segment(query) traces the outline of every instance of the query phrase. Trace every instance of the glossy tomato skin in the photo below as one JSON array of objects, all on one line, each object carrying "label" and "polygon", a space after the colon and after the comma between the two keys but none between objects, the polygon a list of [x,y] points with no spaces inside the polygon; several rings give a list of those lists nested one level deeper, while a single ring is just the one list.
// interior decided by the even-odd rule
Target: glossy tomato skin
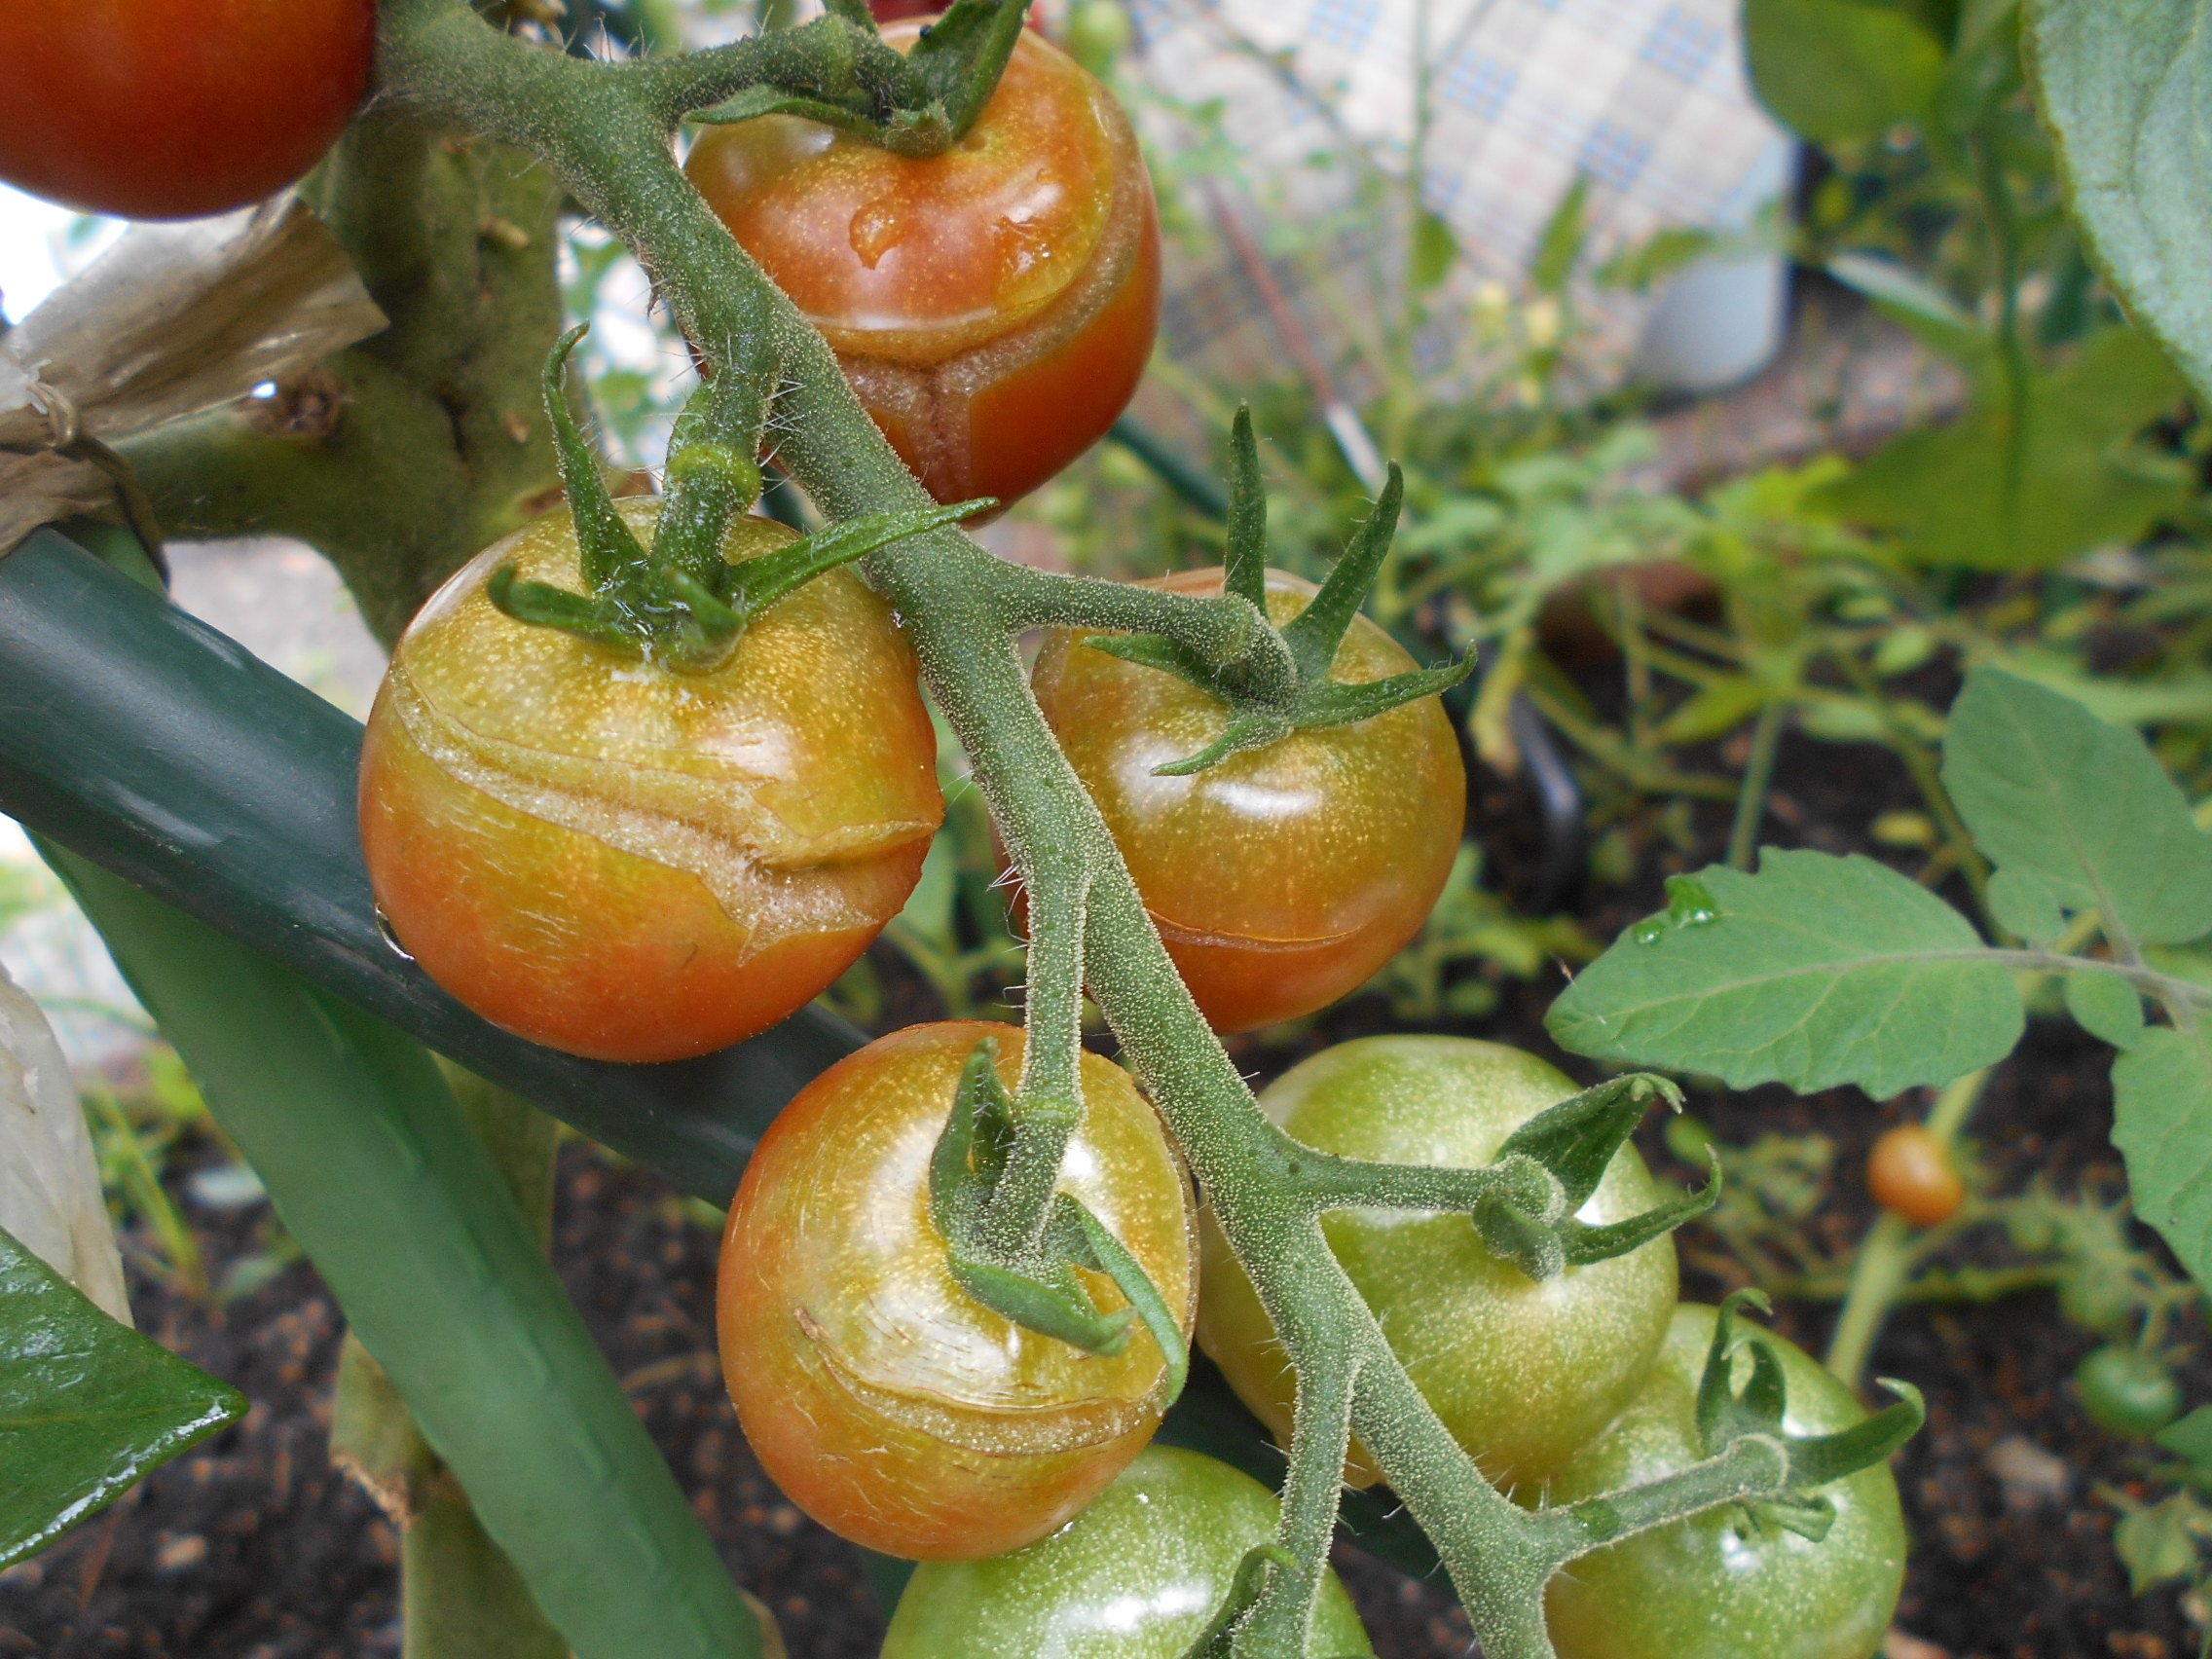
[{"label": "glossy tomato skin", "polygon": [[[1821,1490],[1836,1508],[1827,1537],[1817,1543],[1777,1527],[1753,1530],[1738,1509],[1712,1511],[1580,1557],[1550,1582],[1546,1613],[1560,1659],[1869,1659],[1880,1648],[1902,1586],[1906,1541],[1896,1483],[1888,1465],[1875,1465]],[[1549,1497],[1561,1504],[1659,1477],[1699,1459],[1694,1400],[1716,1317],[1712,1308],[1686,1305],[1677,1310],[1657,1365],[1617,1424],[1556,1477]],[[1782,1363],[1788,1392],[1787,1430],[1797,1435],[1836,1432],[1862,1421],[1865,1414],[1842,1383],[1789,1342],[1761,1331]],[[1749,1356],[1739,1354],[1737,1383],[1748,1376]]]},{"label": "glossy tomato skin", "polygon": [[1867,1184],[1870,1195],[1882,1208],[1918,1227],[1933,1227],[1952,1217],[1962,1205],[1967,1192],[1947,1147],[1922,1124],[1904,1123],[1890,1129],[1878,1138],[1868,1160]]},{"label": "glossy tomato skin", "polygon": [[[990,1560],[922,1567],[914,1573],[891,1622],[881,1659],[1183,1659],[1226,1595],[1245,1552],[1274,1539],[1279,1510],[1274,1495],[1240,1471],[1188,1450],[1156,1446],[1145,1451],[1094,1502],[1063,1530],[1016,1553]],[[1343,1585],[1329,1572],[1319,1602],[1310,1652],[1328,1659],[1373,1652]]]},{"label": "glossy tomato skin", "polygon": [[[830,341],[860,398],[897,451],[940,501],[990,496],[1009,501],[1035,489],[1102,436],[1135,390],[1157,331],[1160,298],[1159,226],[1152,187],[1125,115],[1097,80],[1039,36],[1026,30],[991,101],[966,138],[940,157],[905,158],[797,117],[771,116],[709,129],[692,148],[686,171],[734,235]],[[902,22],[884,30],[893,45],[910,44],[921,25]]]},{"label": "glossy tomato skin", "polygon": [[80,210],[143,219],[184,218],[223,212],[257,202],[304,176],[335,140],[364,97],[374,53],[374,0],[20,0],[0,8],[0,180]]},{"label": "glossy tomato skin", "polygon": [[[1484,1248],[1467,1217],[1340,1210],[1321,1223],[1332,1250],[1370,1307],[1416,1384],[1492,1481],[1508,1490],[1538,1484],[1600,1432],[1636,1393],[1663,1342],[1678,1286],[1674,1247],[1667,1237],[1539,1285]],[[1513,1128],[1577,1090],[1572,1081],[1536,1057],[1504,1046],[1464,1038],[1401,1035],[1361,1039],[1331,1048],[1296,1066],[1260,1095],[1261,1106],[1292,1138],[1322,1151],[1378,1161],[1472,1166],[1490,1161]],[[1257,1295],[1208,1214],[1202,1219],[1199,1342],[1246,1404],[1287,1444],[1295,1382]],[[1632,1146],[1617,1155],[1581,1216],[1591,1222],[1617,1222],[1654,1207],[1664,1197]],[[1382,1477],[1355,1441],[1346,1478],[1362,1487]]]},{"label": "glossy tomato skin", "polygon": [[[1310,1014],[1358,988],[1419,930],[1450,873],[1464,821],[1466,778],[1456,733],[1438,699],[1424,699],[1357,724],[1305,731],[1194,776],[1158,778],[1153,768],[1196,753],[1221,732],[1226,706],[1183,680],[1084,647],[1079,631],[1050,636],[1035,664],[1032,685],[1063,751],[1103,813],[1174,963],[1211,1025],[1227,1033]],[[1364,682],[1419,666],[1386,634],[1361,616],[1346,636],[1333,671],[1339,680]],[[1301,610],[1316,590],[1300,577],[1269,572],[1269,613],[1279,625]],[[1223,574],[1216,569],[1179,573],[1148,584],[1186,594],[1218,594]]]},{"label": "glossy tomato skin", "polygon": [[[831,571],[787,597],[751,627],[726,665],[710,674],[674,673],[498,612],[484,591],[493,571],[512,562],[524,577],[580,588],[573,524],[554,512],[487,550],[433,595],[403,636],[368,723],[360,792],[362,844],[380,907],[398,942],[445,988],[481,1015],[534,1041],[593,1057],[643,1062],[710,1051],[766,1029],[826,988],[906,902],[942,813],[932,726],[918,691],[915,659],[884,602],[848,571]],[[785,544],[792,533],[763,519],[733,524],[723,553],[740,560]],[[620,502],[632,527],[649,536],[658,501]]]},{"label": "glossy tomato skin", "polygon": [[[877,1041],[820,1076],[780,1115],[749,1163],[727,1222],[719,1285],[719,1323],[725,1379],[754,1451],[793,1502],[839,1534],[881,1552],[918,1560],[964,1560],[1014,1551],[1065,1524],[1145,1447],[1165,1408],[1166,1367],[1156,1344],[1140,1331],[1119,1356],[1092,1355],[1015,1326],[972,1299],[954,1281],[929,1209],[927,1163],[950,1110],[958,1075],[979,1040],[997,1039],[1001,1075],[1014,1086],[1023,1046],[1020,1029],[982,1021],[919,1025]],[[1133,1254],[1188,1326],[1197,1285],[1192,1198],[1182,1168],[1154,1113],[1125,1073],[1096,1055],[1084,1055],[1085,1117],[1066,1157],[1060,1189],[1078,1196]],[[1095,1275],[1089,1285],[1102,1308],[1122,1306],[1119,1291]]]}]

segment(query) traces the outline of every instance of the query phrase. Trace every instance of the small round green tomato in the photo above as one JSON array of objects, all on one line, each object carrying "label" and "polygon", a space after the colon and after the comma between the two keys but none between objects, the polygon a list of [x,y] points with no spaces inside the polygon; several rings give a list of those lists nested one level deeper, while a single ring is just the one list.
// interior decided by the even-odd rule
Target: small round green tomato
[{"label": "small round green tomato", "polygon": [[[1880,1647],[1901,1590],[1906,1542],[1895,1479],[1886,1465],[1875,1465],[1819,1490],[1835,1506],[1834,1524],[1819,1543],[1774,1526],[1758,1527],[1739,1508],[1714,1510],[1623,1541],[1569,1563],[1547,1590],[1548,1622],[1560,1659],[1869,1659]],[[1550,1485],[1549,1501],[1560,1504],[1659,1478],[1702,1458],[1695,1424],[1696,1392],[1714,1327],[1715,1309],[1688,1304],[1677,1309],[1660,1357],[1641,1390],[1610,1431],[1570,1462]],[[1793,1434],[1831,1434],[1862,1421],[1866,1414],[1841,1382],[1787,1340],[1760,1331],[1781,1363],[1788,1397],[1784,1426]],[[1736,1383],[1745,1382],[1751,1358],[1738,1353]]]},{"label": "small round green tomato", "polygon": [[[1082,1514],[1051,1536],[1014,1554],[974,1562],[923,1565],[910,1580],[891,1623],[881,1659],[1182,1659],[1220,1604],[1246,1551],[1274,1538],[1279,1513],[1275,1496],[1243,1473],[1191,1451],[1150,1447]],[[1347,1596],[1332,1571],[1321,1592],[1310,1652],[1330,1659],[1374,1651]]]},{"label": "small round green tomato", "polygon": [[2178,1418],[2183,1403],[2180,1386],[2168,1367],[2156,1356],[2133,1347],[2113,1345],[2098,1348],[2084,1358],[2076,1372],[2076,1383],[2089,1417],[2107,1431],[2122,1438],[2146,1439]]},{"label": "small round green tomato", "polygon": [[[1346,1210],[1323,1218],[1326,1237],[1419,1389],[1490,1479],[1509,1489],[1541,1480],[1602,1430],[1633,1396],[1660,1347],[1677,1293],[1677,1258],[1668,1237],[1540,1284],[1486,1250],[1467,1216]],[[1514,1128],[1577,1091],[1573,1081],[1536,1057],[1502,1045],[1453,1037],[1392,1036],[1357,1040],[1332,1048],[1295,1067],[1260,1096],[1270,1117],[1300,1143],[1342,1156],[1401,1163],[1470,1166],[1489,1162]],[[1199,1342],[1248,1406],[1287,1444],[1295,1383],[1258,1297],[1208,1213],[1202,1216]],[[1652,1209],[1665,1198],[1633,1147],[1623,1147],[1580,1215],[1587,1223],[1614,1223]],[[1355,1440],[1346,1478],[1364,1487],[1382,1476]]]}]

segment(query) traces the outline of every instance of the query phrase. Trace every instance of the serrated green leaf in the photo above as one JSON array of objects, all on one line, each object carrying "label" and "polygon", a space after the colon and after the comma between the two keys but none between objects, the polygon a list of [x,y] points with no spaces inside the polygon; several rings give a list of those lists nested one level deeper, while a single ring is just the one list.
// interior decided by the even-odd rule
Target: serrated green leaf
[{"label": "serrated green leaf", "polygon": [[2181,1493],[2157,1503],[2130,1510],[2120,1522],[2114,1531],[2114,1551],[2128,1570],[2132,1592],[2139,1597],[2160,1583],[2191,1579],[2197,1575],[2199,1557],[2197,1538],[2212,1521],[2193,1493]]},{"label": "serrated green leaf", "polygon": [[1988,959],[1982,942],[1960,914],[1910,880],[1869,859],[1768,848],[1755,876],[1716,866],[1699,874],[1709,915],[1654,918],[1630,930],[1554,1003],[1547,1022],[1555,1039],[1573,1051],[1607,1060],[1713,1075],[1737,1088],[1779,1080],[1804,1092],[1851,1083],[1881,1098],[1914,1086],[1937,1086],[2004,1057],[2022,1034],[2025,1011],[2011,971]]},{"label": "serrated green leaf", "polygon": [[2158,1447],[2200,1468],[2212,1468],[2212,1406],[2199,1406],[2153,1437]]},{"label": "serrated green leaf", "polygon": [[4,1230],[0,1230],[0,1567],[34,1553],[121,1494],[144,1475],[246,1414],[245,1397],[105,1313]]},{"label": "serrated green leaf", "polygon": [[2069,1014],[2090,1034],[2123,1051],[2133,1047],[2146,1029],[2141,996],[2130,982],[2115,974],[2096,972],[2070,973],[2064,980],[2064,995]]},{"label": "serrated green leaf", "polygon": [[2201,1035],[2159,1026],[2144,1031],[2133,1048],[2120,1055],[2113,1068],[2115,1121],[2112,1139],[2124,1158],[2137,1216],[2158,1232],[2198,1284],[2212,1284],[2212,1051]]},{"label": "serrated green leaf", "polygon": [[2043,122],[2054,137],[2070,204],[2093,257],[2136,319],[2171,351],[2201,394],[2212,393],[2212,288],[2204,279],[2212,265],[2212,199],[2203,158],[2212,139],[2212,0],[2033,0],[2028,7],[2028,55]]},{"label": "serrated green leaf", "polygon": [[1803,137],[1822,142],[1864,136],[1926,115],[1942,84],[1946,62],[1945,47],[1908,10],[1880,0],[1747,0],[1744,13],[1747,56],[1755,92],[1770,112]]},{"label": "serrated green leaf", "polygon": [[1953,708],[1944,747],[1943,781],[1976,841],[2002,870],[2020,870],[2039,878],[2068,911],[2098,910],[2110,928],[2141,943],[2182,943],[2212,932],[2212,838],[2196,828],[2185,796],[2136,733],[2107,723],[2057,692],[1994,668],[1973,670]]},{"label": "serrated green leaf", "polygon": [[1884,447],[1849,476],[1815,493],[1809,504],[1851,522],[1899,532],[1909,556],[1928,563],[1989,570],[2042,569],[2105,543],[2129,541],[2187,499],[2194,486],[2185,464],[2133,446],[2132,439],[2182,396],[2183,384],[2159,350],[2140,333],[2115,326],[2094,338],[2059,372],[2032,377],[2022,432],[2015,445],[2011,407],[1994,400],[1946,427],[1909,431]]},{"label": "serrated green leaf", "polygon": [[2034,945],[2048,945],[2064,932],[2067,921],[2057,894],[2048,882],[2030,870],[2007,867],[1993,872],[1987,889],[1990,910],[1999,924]]}]

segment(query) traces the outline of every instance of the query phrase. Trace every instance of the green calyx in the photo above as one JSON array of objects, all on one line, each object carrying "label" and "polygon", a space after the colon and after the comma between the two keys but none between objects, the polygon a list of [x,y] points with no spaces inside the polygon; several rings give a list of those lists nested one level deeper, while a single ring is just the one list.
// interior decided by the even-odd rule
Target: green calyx
[{"label": "green calyx", "polygon": [[902,54],[882,41],[866,0],[828,0],[826,16],[785,35],[778,74],[716,104],[690,112],[688,120],[721,126],[771,114],[793,115],[853,132],[883,148],[918,158],[940,154],[967,133],[988,103],[1024,26],[1029,0],[960,0],[924,30],[909,52]]},{"label": "green calyx", "polygon": [[[1747,1305],[1771,1313],[1768,1298],[1752,1288],[1733,1292],[1720,1307],[1697,1395],[1697,1428],[1707,1456],[1715,1457],[1744,1436],[1761,1436],[1780,1442],[1788,1455],[1788,1484],[1783,1493],[1754,1506],[1753,1521],[1778,1526],[1818,1542],[1835,1520],[1833,1504],[1816,1490],[1886,1459],[1921,1429],[1927,1416],[1921,1392],[1909,1383],[1890,1379],[1879,1380],[1899,1400],[1850,1429],[1820,1436],[1794,1436],[1786,1432],[1787,1385],[1781,1362],[1770,1345],[1751,1334],[1738,1334],[1737,1312]],[[1740,1349],[1750,1350],[1751,1371],[1741,1391],[1734,1386],[1735,1356]]]},{"label": "green calyx", "polygon": [[[960,1078],[951,1114],[933,1153],[930,1174],[931,1216],[946,1242],[952,1276],[972,1297],[1016,1324],[1090,1352],[1113,1356],[1126,1349],[1134,1323],[1141,1321],[1161,1351],[1169,1370],[1168,1404],[1181,1394],[1190,1359],[1180,1321],[1139,1262],[1079,1199],[1066,1193],[1053,1194],[1040,1237],[1029,1248],[1008,1252],[988,1241],[985,1217],[1019,1132],[1016,1109],[996,1073],[996,1043],[986,1038],[973,1051]],[[1109,1313],[1100,1309],[1078,1275],[1078,1269],[1103,1273],[1118,1287],[1128,1306]]]},{"label": "green calyx", "polygon": [[1516,1130],[1500,1148],[1493,1167],[1517,1159],[1532,1161],[1556,1180],[1561,1200],[1555,1212],[1532,1208],[1503,1186],[1471,1211],[1487,1247],[1539,1281],[1572,1268],[1623,1256],[1715,1206],[1723,1182],[1717,1158],[1712,1160],[1707,1185],[1697,1192],[1617,1223],[1591,1226],[1575,1216],[1596,1191],[1610,1163],[1655,1098],[1679,1112],[1682,1101],[1677,1086],[1651,1074],[1631,1074],[1603,1083],[1542,1112]]},{"label": "green calyx", "polygon": [[577,325],[560,338],[546,359],[542,386],[578,540],[586,593],[521,578],[512,565],[495,571],[486,590],[494,606],[520,622],[567,631],[619,654],[646,658],[678,672],[708,673],[727,662],[748,626],[776,602],[819,574],[899,540],[967,518],[997,503],[983,499],[932,509],[869,515],[831,526],[767,555],[732,565],[720,552],[729,524],[759,498],[762,474],[753,457],[757,441],[756,401],[732,374],[705,384],[679,418],[672,439],[666,498],[650,550],[644,548],[623,518],[562,393],[564,364],[589,325]]},{"label": "green calyx", "polygon": [[[1276,632],[1296,673],[1289,687],[1257,684],[1235,664],[1217,670],[1181,645],[1156,634],[1089,636],[1083,643],[1094,649],[1184,679],[1228,704],[1232,716],[1220,736],[1197,754],[1155,769],[1158,776],[1200,773],[1235,756],[1271,745],[1302,729],[1358,723],[1421,698],[1438,695],[1466,680],[1474,668],[1473,654],[1441,668],[1411,671],[1356,685],[1330,677],[1340,646],[1375,581],[1395,535],[1403,498],[1403,476],[1394,462],[1376,505],[1310,604]],[[1246,600],[1266,617],[1267,504],[1249,409],[1239,409],[1233,425],[1225,592]]]}]

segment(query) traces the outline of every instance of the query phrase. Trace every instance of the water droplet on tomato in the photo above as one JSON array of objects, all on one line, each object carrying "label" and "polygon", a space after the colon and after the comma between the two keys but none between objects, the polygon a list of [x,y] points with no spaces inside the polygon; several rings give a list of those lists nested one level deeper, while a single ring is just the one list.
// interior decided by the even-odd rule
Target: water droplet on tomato
[{"label": "water droplet on tomato", "polygon": [[880,197],[865,204],[854,213],[849,226],[849,243],[866,269],[873,271],[882,258],[904,238],[905,226],[896,202],[891,197]]}]

